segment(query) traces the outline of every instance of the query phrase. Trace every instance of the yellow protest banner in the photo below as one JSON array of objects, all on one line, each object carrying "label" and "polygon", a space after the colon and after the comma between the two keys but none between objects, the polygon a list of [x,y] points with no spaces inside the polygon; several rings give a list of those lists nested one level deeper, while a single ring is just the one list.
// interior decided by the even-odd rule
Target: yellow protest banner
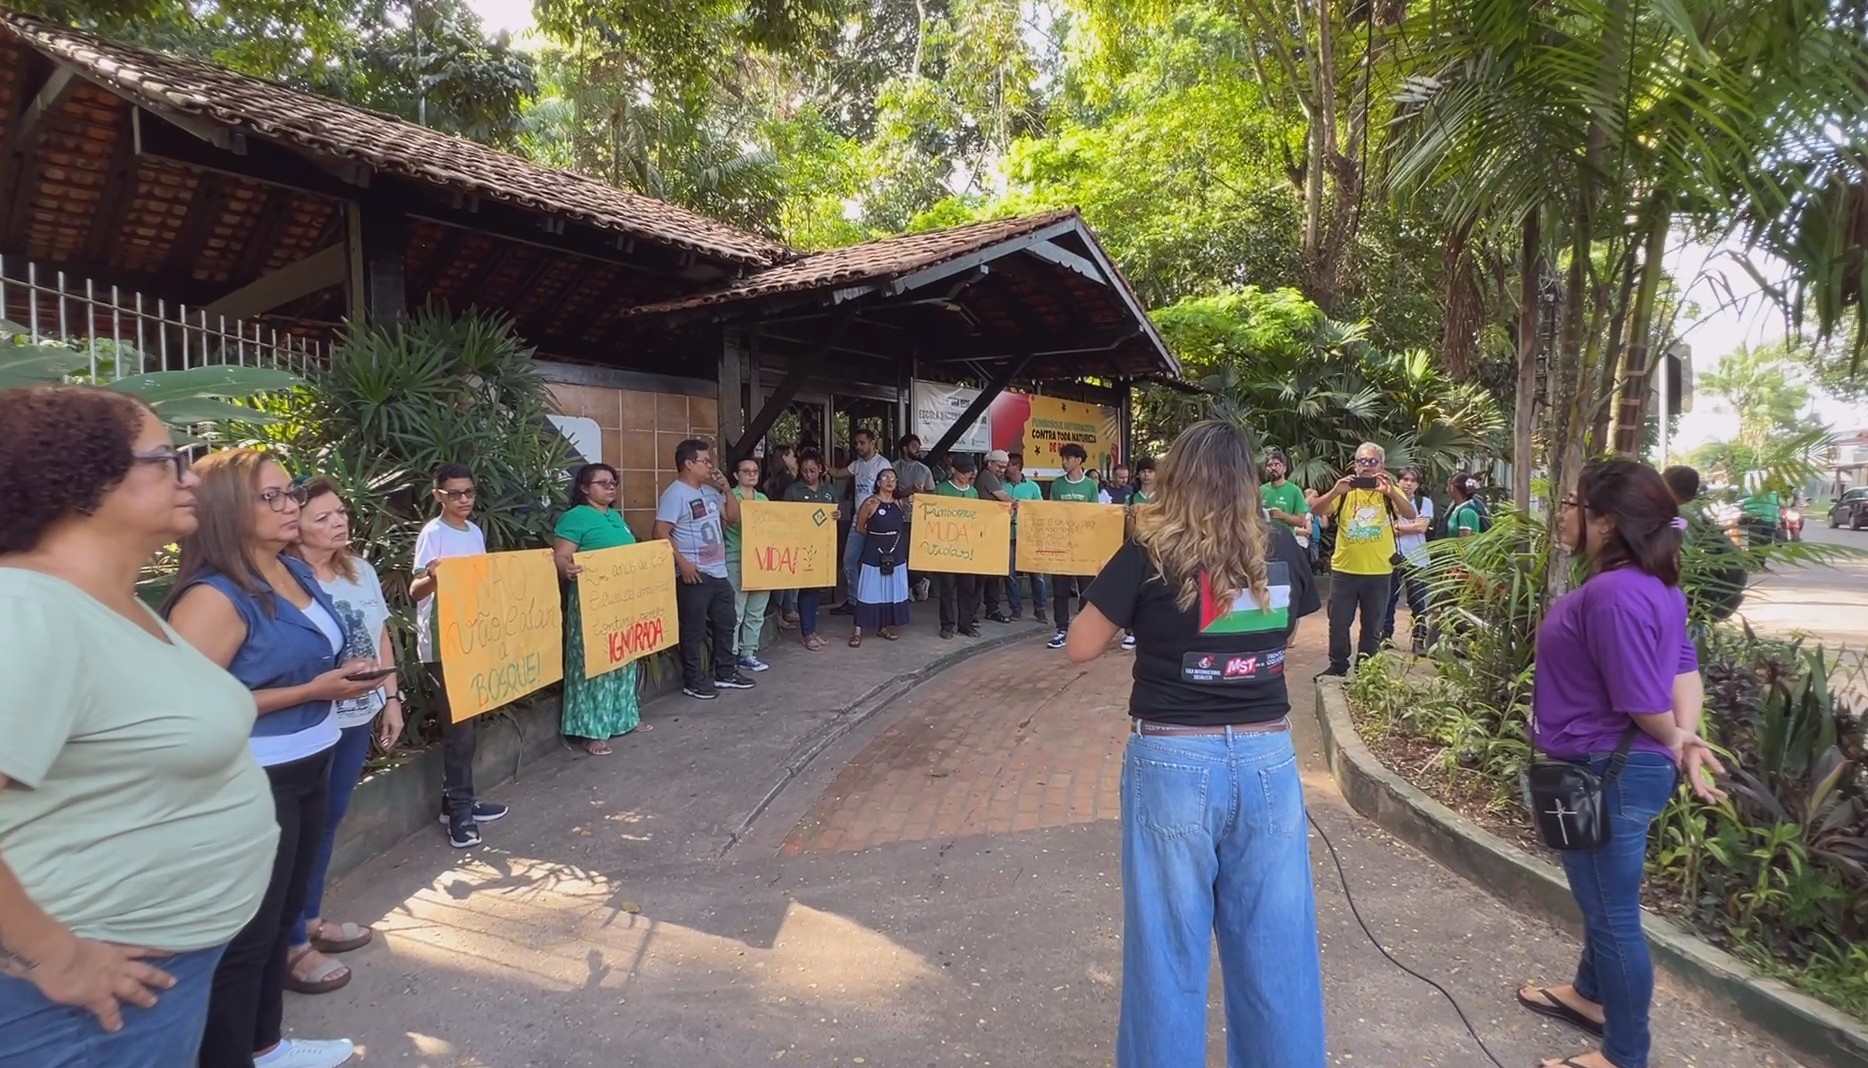
[{"label": "yellow protest banner", "polygon": [[1010,565],[1011,504],[997,500],[921,495],[914,497],[914,517],[911,527],[912,540],[907,567],[916,571],[987,575],[1005,575]]},{"label": "yellow protest banner", "polygon": [[1018,511],[1017,570],[1058,575],[1095,576],[1121,546],[1125,536],[1125,514],[1122,506],[1065,501],[1020,500]]},{"label": "yellow protest banner", "polygon": [[837,529],[834,506],[822,503],[741,501],[742,558],[742,588],[751,591],[824,588],[836,585],[837,559]]},{"label": "yellow protest banner", "polygon": [[598,677],[646,655],[674,646],[678,640],[678,611],[676,599],[676,574],[671,543],[660,538],[649,542],[575,554],[572,560],[582,569],[576,577],[586,677]]},{"label": "yellow protest banner", "polygon": [[445,558],[436,569],[436,634],[452,718],[457,723],[501,706],[563,678],[563,624],[558,579],[550,549]]}]

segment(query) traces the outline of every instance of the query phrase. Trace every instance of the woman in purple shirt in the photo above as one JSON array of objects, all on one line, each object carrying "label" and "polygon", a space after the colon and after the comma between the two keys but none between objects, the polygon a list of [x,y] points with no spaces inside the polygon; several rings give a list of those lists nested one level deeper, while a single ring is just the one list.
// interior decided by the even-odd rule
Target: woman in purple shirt
[{"label": "woman in purple shirt", "polygon": [[1617,459],[1586,466],[1572,495],[1562,501],[1560,535],[1568,548],[1585,556],[1592,566],[1588,581],[1553,604],[1537,635],[1533,741],[1550,758],[1589,764],[1600,775],[1625,734],[1633,731],[1633,745],[1623,772],[1605,791],[1611,822],[1610,841],[1600,849],[1562,853],[1565,872],[1585,923],[1585,943],[1572,985],[1521,988],[1517,998],[1527,1009],[1575,1024],[1602,1039],[1601,1050],[1541,1062],[1544,1068],[1648,1068],[1653,970],[1641,925],[1640,891],[1649,826],[1671,796],[1681,769],[1701,797],[1717,797],[1701,771],[1723,772],[1696,731],[1704,698],[1696,652],[1688,635],[1686,603],[1678,587],[1683,530],[1674,501],[1658,473],[1642,463]]}]

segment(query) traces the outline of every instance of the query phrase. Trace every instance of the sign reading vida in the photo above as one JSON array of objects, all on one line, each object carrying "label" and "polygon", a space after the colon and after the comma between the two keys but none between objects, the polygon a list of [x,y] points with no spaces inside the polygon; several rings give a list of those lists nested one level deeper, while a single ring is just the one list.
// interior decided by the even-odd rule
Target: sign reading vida
[{"label": "sign reading vida", "polygon": [[835,586],[837,562],[835,506],[821,503],[741,501],[743,588],[751,591],[824,588]]},{"label": "sign reading vida", "polygon": [[457,723],[504,705],[562,678],[563,625],[557,573],[548,549],[447,558],[436,571],[436,634],[453,721]]},{"label": "sign reading vida", "polygon": [[671,543],[660,538],[649,542],[575,554],[574,561],[582,569],[577,578],[586,677],[598,677],[634,660],[678,644],[677,582]]},{"label": "sign reading vida", "polygon": [[1006,575],[1010,565],[1011,504],[995,500],[919,495],[914,500],[914,515],[908,567],[915,571],[986,575]]},{"label": "sign reading vida", "polygon": [[1018,521],[1017,570],[1058,575],[1095,576],[1121,546],[1125,536],[1124,507],[1065,501],[1028,500],[1019,502]]}]

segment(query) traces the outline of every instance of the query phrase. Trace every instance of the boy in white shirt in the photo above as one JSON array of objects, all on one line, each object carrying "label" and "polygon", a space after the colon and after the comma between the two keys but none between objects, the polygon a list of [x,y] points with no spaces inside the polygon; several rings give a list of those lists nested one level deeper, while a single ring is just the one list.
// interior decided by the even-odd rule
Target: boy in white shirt
[{"label": "boy in white shirt", "polygon": [[442,729],[445,808],[440,819],[448,827],[450,844],[459,849],[480,844],[479,824],[502,819],[508,811],[504,804],[475,800],[473,784],[473,765],[476,749],[475,721],[453,723],[442,668],[434,640],[436,572],[443,559],[487,553],[484,533],[470,520],[478,495],[472,472],[463,464],[451,463],[436,471],[433,494],[441,513],[425,525],[418,536],[413,556],[414,578],[409,591],[418,608],[418,652],[436,695],[436,710]]}]

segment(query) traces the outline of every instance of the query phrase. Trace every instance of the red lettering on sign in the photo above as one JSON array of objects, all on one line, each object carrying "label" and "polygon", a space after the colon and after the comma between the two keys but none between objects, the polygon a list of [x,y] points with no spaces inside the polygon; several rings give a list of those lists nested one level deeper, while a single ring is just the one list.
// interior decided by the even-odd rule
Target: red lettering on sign
[{"label": "red lettering on sign", "polygon": [[761,569],[766,573],[781,572],[794,575],[798,574],[799,554],[795,547],[784,547],[768,546],[761,552],[755,552],[755,556],[759,561]]},{"label": "red lettering on sign", "polygon": [[610,633],[606,638],[610,663],[615,664],[654,648],[662,642],[665,633],[664,622],[660,619],[651,619],[637,622],[621,630]]}]

